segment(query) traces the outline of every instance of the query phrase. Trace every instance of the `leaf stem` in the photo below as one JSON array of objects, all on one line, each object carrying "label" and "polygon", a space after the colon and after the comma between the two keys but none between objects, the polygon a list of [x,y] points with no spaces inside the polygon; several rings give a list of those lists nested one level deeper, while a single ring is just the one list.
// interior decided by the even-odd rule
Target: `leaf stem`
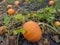
[{"label": "leaf stem", "polygon": [[49,25],[45,23],[38,23],[39,25],[43,25],[43,24],[48,27],[52,29],[54,30],[52,31],[54,31],[59,34],[60,34],[60,32],[58,32],[56,28]]},{"label": "leaf stem", "polygon": [[18,45],[18,42],[20,33],[19,33],[16,41],[16,45]]}]

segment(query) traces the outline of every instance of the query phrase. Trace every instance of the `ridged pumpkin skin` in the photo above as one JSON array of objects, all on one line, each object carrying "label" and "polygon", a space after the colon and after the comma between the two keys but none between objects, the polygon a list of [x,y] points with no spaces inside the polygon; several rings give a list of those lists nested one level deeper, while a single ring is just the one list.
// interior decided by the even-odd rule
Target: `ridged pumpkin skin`
[{"label": "ridged pumpkin skin", "polygon": [[28,40],[28,41],[35,42],[40,40],[42,36],[41,28],[39,27],[37,23],[32,21],[30,21],[26,22],[23,26],[23,28],[25,31],[24,35],[23,33],[24,38]]}]

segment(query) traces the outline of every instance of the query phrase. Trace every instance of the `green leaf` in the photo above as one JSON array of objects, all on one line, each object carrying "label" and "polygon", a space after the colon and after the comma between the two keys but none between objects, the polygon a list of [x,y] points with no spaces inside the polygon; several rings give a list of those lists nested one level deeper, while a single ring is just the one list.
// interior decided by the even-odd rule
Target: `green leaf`
[{"label": "green leaf", "polygon": [[13,3],[15,0],[7,0],[7,2]]},{"label": "green leaf", "polygon": [[11,18],[6,15],[4,17],[4,24],[7,25],[10,21]]},{"label": "green leaf", "polygon": [[57,10],[53,7],[48,7],[48,5],[45,9],[45,11],[47,11],[51,13],[57,12],[55,11]]},{"label": "green leaf", "polygon": [[50,23],[54,22],[55,18],[55,15],[50,13],[49,12],[46,16],[46,21],[47,19],[48,23]]},{"label": "green leaf", "polygon": [[18,15],[14,15],[13,19],[14,17],[14,20],[19,20],[23,22],[25,22],[25,17],[21,14],[16,14]]},{"label": "green leaf", "polygon": [[38,20],[44,19],[44,15],[42,14],[38,14],[37,16]]},{"label": "green leaf", "polygon": [[38,14],[37,16],[38,20],[45,20],[49,23],[51,23],[55,20],[55,16],[54,15],[50,13],[45,13],[47,14]]},{"label": "green leaf", "polygon": [[47,5],[47,7],[39,10],[40,13],[37,15],[38,20],[43,20],[41,21],[45,20],[49,23],[53,23],[53,22],[55,19],[55,15],[54,14],[56,11],[57,10],[53,7],[48,7]]},{"label": "green leaf", "polygon": [[13,31],[13,32],[15,35],[19,33],[20,33],[24,34],[25,32],[26,31],[22,28],[18,29]]},{"label": "green leaf", "polygon": [[46,1],[44,0],[37,0],[42,3]]},{"label": "green leaf", "polygon": [[44,13],[45,11],[44,12],[45,8],[44,10],[43,8],[37,11],[40,13]]},{"label": "green leaf", "polygon": [[56,19],[54,17],[50,17],[46,20],[50,23],[51,23]]}]

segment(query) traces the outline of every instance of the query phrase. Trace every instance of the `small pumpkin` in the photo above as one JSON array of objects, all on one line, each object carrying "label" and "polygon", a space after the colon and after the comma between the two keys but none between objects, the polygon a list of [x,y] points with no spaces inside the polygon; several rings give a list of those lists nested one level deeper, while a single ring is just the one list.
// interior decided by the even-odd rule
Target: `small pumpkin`
[{"label": "small pumpkin", "polygon": [[49,3],[50,6],[53,6],[55,2],[52,0],[50,0]]},{"label": "small pumpkin", "polygon": [[7,5],[7,9],[12,8],[12,5]]},{"label": "small pumpkin", "polygon": [[55,27],[56,26],[60,26],[60,22],[59,21],[55,21],[57,22],[54,22]]},{"label": "small pumpkin", "polygon": [[14,4],[15,6],[19,6],[20,1],[19,3],[19,1],[15,1]]},{"label": "small pumpkin", "polygon": [[7,29],[6,28],[8,27],[4,26],[1,26],[0,29],[0,34],[6,34],[7,33]]},{"label": "small pumpkin", "polygon": [[11,8],[9,9],[8,9],[7,13],[10,15],[14,15],[15,14],[15,10]]}]

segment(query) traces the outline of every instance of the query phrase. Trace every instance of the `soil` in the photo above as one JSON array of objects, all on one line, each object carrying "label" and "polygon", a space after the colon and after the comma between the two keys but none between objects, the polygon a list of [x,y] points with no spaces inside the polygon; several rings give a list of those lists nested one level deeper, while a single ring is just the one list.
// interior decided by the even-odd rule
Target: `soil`
[{"label": "soil", "polygon": [[[47,30],[45,32],[43,35],[42,39],[40,41],[34,43],[30,42],[25,39],[25,40],[22,34],[20,34],[20,36],[19,36],[18,45],[60,45],[60,35],[59,34],[56,34],[51,31],[51,32]],[[20,3],[18,7],[13,6],[14,9],[16,10],[16,13],[22,13],[22,14],[25,14],[26,9],[28,11],[29,10],[29,11],[36,11],[40,9],[45,8],[47,4],[48,5],[48,2],[49,0],[45,0],[45,2],[42,4],[38,2],[35,5],[34,3],[30,3],[30,4],[24,4],[24,3],[21,3],[21,4]],[[4,25],[4,19],[3,18],[4,18],[4,15],[7,15],[7,8],[6,8],[8,4],[12,4],[13,5],[13,3],[12,2],[10,3],[9,1],[5,2],[6,3],[0,4],[0,26],[3,26]],[[0,35],[1,38],[0,39],[2,39],[2,40],[0,40],[0,45],[11,45],[11,44],[9,44],[9,40],[8,39],[6,39],[6,37],[4,35],[1,36],[1,35]],[[9,28],[10,30],[15,28],[18,28],[21,27],[22,23],[18,21],[18,23],[15,24],[17,26],[14,26],[13,25]],[[60,21],[60,16],[59,15],[56,17],[56,21]],[[15,36],[13,36],[13,41],[15,41],[15,39],[14,38],[17,38]],[[0,0],[0,2],[3,0]],[[28,21],[29,19],[25,21]],[[5,41],[7,41],[6,43]],[[36,21],[36,19],[35,20]],[[14,2],[14,1],[13,1]],[[36,5],[37,5],[37,6]],[[59,14],[59,13],[58,13]],[[19,23],[19,24],[18,23]],[[50,29],[51,30],[51,29]],[[60,29],[59,29],[60,30]],[[57,38],[58,38],[58,39]],[[56,39],[57,39],[57,40]],[[11,43],[11,42],[10,42]]]}]

